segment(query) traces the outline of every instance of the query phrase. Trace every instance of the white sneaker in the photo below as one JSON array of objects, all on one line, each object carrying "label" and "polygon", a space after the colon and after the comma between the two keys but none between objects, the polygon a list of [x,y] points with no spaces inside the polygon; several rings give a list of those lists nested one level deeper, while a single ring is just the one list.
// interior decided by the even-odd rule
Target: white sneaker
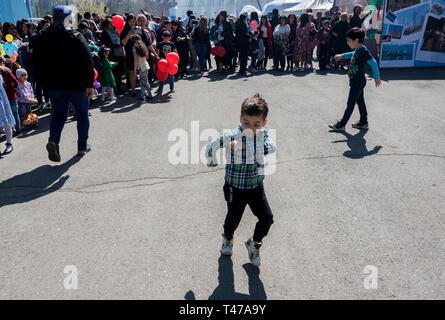
[{"label": "white sneaker", "polygon": [[233,238],[230,240],[229,240],[223,235],[223,241],[221,251],[220,249],[221,254],[228,256],[231,256],[232,254],[233,242]]},{"label": "white sneaker", "polygon": [[255,242],[251,239],[250,239],[245,242],[246,247],[248,251],[249,261],[250,259],[251,264],[257,267],[259,267],[261,264],[260,253],[260,248],[262,244],[262,243]]}]

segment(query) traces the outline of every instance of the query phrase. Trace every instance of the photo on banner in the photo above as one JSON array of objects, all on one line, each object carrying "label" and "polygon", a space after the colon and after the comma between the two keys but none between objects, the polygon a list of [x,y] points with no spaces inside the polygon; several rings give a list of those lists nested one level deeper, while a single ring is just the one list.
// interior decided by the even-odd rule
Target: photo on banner
[{"label": "photo on banner", "polygon": [[423,35],[421,42],[416,55],[417,59],[422,60],[427,60],[440,63],[440,62],[445,60],[445,18],[438,15],[429,14],[425,22],[425,25],[422,33]]},{"label": "photo on banner", "polygon": [[385,3],[380,60],[380,68],[408,67],[445,66],[445,56],[443,47],[445,40],[445,28],[444,24],[445,18],[445,0],[408,0],[404,1],[396,0],[387,0]]}]

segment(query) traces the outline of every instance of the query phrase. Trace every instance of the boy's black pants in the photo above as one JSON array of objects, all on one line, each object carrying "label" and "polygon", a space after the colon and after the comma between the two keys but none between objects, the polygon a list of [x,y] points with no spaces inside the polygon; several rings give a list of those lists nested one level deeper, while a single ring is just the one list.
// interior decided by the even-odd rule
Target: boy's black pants
[{"label": "boy's black pants", "polygon": [[257,242],[261,242],[263,238],[267,235],[271,226],[274,222],[273,219],[273,215],[267,200],[262,182],[258,187],[251,189],[242,189],[236,188],[226,183],[223,188],[225,199],[227,202],[228,211],[224,225],[224,234],[227,239],[232,239],[233,235],[239,224],[246,206],[248,204],[254,215],[258,218],[258,222],[256,224],[253,237],[253,241]]},{"label": "boy's black pants", "polygon": [[354,109],[356,102],[359,108],[360,116],[360,123],[364,124],[368,123],[367,118],[367,111],[365,102],[364,97],[364,90],[365,86],[350,86],[350,89],[347,103],[347,107],[341,120],[341,125],[346,125],[346,124],[351,116]]},{"label": "boy's black pants", "polygon": [[320,49],[319,56],[319,65],[320,69],[325,69],[325,66],[329,64],[330,52],[330,45],[326,44],[320,44],[319,51]]}]

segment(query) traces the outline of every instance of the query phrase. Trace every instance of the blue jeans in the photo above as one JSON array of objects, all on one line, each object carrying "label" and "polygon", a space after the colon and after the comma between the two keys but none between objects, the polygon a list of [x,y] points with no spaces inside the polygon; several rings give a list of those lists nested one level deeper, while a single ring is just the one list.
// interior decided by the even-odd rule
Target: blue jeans
[{"label": "blue jeans", "polygon": [[31,113],[32,107],[30,103],[24,103],[18,102],[18,114],[20,119],[27,115],[27,114]]},{"label": "blue jeans", "polygon": [[19,114],[18,109],[18,104],[17,99],[13,99],[15,100],[9,100],[9,101],[14,118],[16,123],[15,128],[17,133],[21,133],[22,132],[20,123],[21,123]]},{"label": "blue jeans", "polygon": [[205,68],[206,70],[206,60],[207,56],[208,46],[207,44],[196,44],[195,47],[199,60],[200,68],[202,72]]},{"label": "blue jeans", "polygon": [[159,92],[162,92],[164,84],[169,83],[170,89],[171,90],[175,89],[174,88],[174,76],[170,74],[168,74],[168,79],[164,81],[161,81],[158,88]]},{"label": "blue jeans", "polygon": [[52,106],[52,113],[50,127],[50,134],[49,141],[59,144],[62,131],[68,115],[70,101],[75,109],[77,120],[78,142],[78,148],[84,148],[87,146],[87,142],[89,129],[89,117],[88,113],[89,101],[84,89],[83,91],[48,91]]}]

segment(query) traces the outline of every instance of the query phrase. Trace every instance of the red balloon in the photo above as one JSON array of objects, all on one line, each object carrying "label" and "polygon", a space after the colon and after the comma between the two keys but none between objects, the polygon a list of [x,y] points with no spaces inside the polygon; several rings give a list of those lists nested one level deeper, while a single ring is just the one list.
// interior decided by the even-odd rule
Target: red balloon
[{"label": "red balloon", "polygon": [[217,47],[213,47],[210,52],[212,52],[210,53],[214,56],[216,56],[217,51]]},{"label": "red balloon", "polygon": [[157,70],[156,75],[157,79],[160,81],[164,81],[168,79],[168,74],[167,72],[163,72],[159,70]]},{"label": "red balloon", "polygon": [[168,74],[174,75],[175,74],[178,72],[178,67],[175,63],[174,65],[169,65],[168,70]]},{"label": "red balloon", "polygon": [[162,59],[157,62],[157,66],[158,70],[159,70],[164,73],[166,73],[168,71],[168,67],[169,65],[167,60],[166,59]]},{"label": "red balloon", "polygon": [[220,46],[217,49],[216,56],[220,57],[221,58],[225,56],[226,52],[224,47]]},{"label": "red balloon", "polygon": [[92,69],[94,70],[95,77],[94,75],[94,80],[97,80],[98,76],[97,70],[96,69]]},{"label": "red balloon", "polygon": [[122,30],[124,26],[125,23],[123,17],[119,15],[114,15],[112,19],[113,26],[116,27],[117,30],[119,34]]},{"label": "red balloon", "polygon": [[175,52],[169,52],[171,53],[167,54],[166,59],[169,64],[169,65],[173,65],[178,64],[179,60],[179,55]]}]

